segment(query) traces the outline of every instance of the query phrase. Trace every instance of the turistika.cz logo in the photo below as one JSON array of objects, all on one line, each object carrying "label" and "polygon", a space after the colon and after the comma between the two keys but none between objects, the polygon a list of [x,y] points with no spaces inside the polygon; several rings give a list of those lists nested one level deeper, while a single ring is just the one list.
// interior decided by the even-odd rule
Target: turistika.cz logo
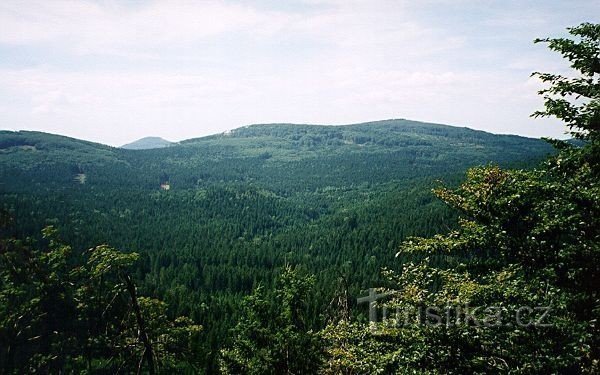
[{"label": "turistika.cz logo", "polygon": [[[384,303],[385,299],[393,295],[394,291],[379,292],[374,288],[369,288],[367,296],[357,298],[358,305],[368,303],[369,321],[373,326],[380,325],[398,327],[413,325],[425,325],[435,327],[446,326],[446,327],[462,325],[473,327],[547,327],[552,325],[547,321],[552,310],[550,306],[518,306],[514,307],[494,306],[478,306],[474,307],[467,305],[423,306],[396,306],[392,298],[391,303]],[[382,319],[379,321],[379,312],[381,312]]]}]

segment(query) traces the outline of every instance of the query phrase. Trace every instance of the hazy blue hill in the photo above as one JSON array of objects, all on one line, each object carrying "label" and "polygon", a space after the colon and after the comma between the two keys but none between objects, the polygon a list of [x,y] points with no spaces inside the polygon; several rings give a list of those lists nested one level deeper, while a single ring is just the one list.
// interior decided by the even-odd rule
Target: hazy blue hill
[{"label": "hazy blue hill", "polygon": [[171,142],[159,137],[145,137],[130,143],[121,146],[121,148],[126,149],[137,150],[152,149],[168,147],[174,144]]}]

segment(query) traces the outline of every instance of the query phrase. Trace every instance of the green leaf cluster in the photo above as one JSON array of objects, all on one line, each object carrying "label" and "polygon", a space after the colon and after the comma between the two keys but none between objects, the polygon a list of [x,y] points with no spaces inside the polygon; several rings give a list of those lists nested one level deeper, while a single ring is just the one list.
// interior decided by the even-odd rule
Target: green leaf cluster
[{"label": "green leaf cluster", "polygon": [[[56,228],[48,227],[43,230],[46,245],[29,240],[19,240],[3,235],[0,241],[0,373],[93,373],[147,371],[151,373],[171,369],[193,369],[194,361],[190,359],[193,351],[192,345],[201,328],[185,316],[172,320],[168,315],[166,304],[156,299],[137,296],[136,289],[129,275],[138,257],[136,253],[124,253],[104,245],[93,248],[82,256],[74,256],[71,247],[58,240]],[[146,336],[153,353],[152,362],[144,361],[147,348],[140,338],[142,334]],[[133,314],[137,309],[141,315]]]}]

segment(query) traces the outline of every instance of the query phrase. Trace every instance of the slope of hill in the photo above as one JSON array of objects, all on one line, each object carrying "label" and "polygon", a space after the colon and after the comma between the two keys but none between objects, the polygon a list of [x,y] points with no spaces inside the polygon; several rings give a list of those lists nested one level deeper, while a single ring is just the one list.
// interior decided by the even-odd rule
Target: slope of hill
[{"label": "slope of hill", "polygon": [[134,150],[153,149],[167,147],[171,146],[173,143],[162,138],[158,137],[145,137],[130,143],[121,146],[121,148]]}]

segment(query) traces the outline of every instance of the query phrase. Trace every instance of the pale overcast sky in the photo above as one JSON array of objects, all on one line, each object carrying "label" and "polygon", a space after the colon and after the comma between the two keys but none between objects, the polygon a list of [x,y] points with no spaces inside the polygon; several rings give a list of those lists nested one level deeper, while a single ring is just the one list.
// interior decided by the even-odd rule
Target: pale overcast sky
[{"label": "pale overcast sky", "polygon": [[174,141],[211,134],[254,123],[289,122],[323,124],[344,124],[392,118],[402,118],[464,126],[493,132],[536,136],[562,136],[565,130],[557,121],[528,118],[542,103],[536,92],[541,85],[529,75],[534,71],[567,72],[567,65],[544,45],[531,43],[537,37],[565,35],[565,28],[584,22],[598,22],[600,1],[505,1],[466,0],[326,1],[123,1],[1,0],[0,5],[0,129],[41,130],[118,146],[149,134]]}]

